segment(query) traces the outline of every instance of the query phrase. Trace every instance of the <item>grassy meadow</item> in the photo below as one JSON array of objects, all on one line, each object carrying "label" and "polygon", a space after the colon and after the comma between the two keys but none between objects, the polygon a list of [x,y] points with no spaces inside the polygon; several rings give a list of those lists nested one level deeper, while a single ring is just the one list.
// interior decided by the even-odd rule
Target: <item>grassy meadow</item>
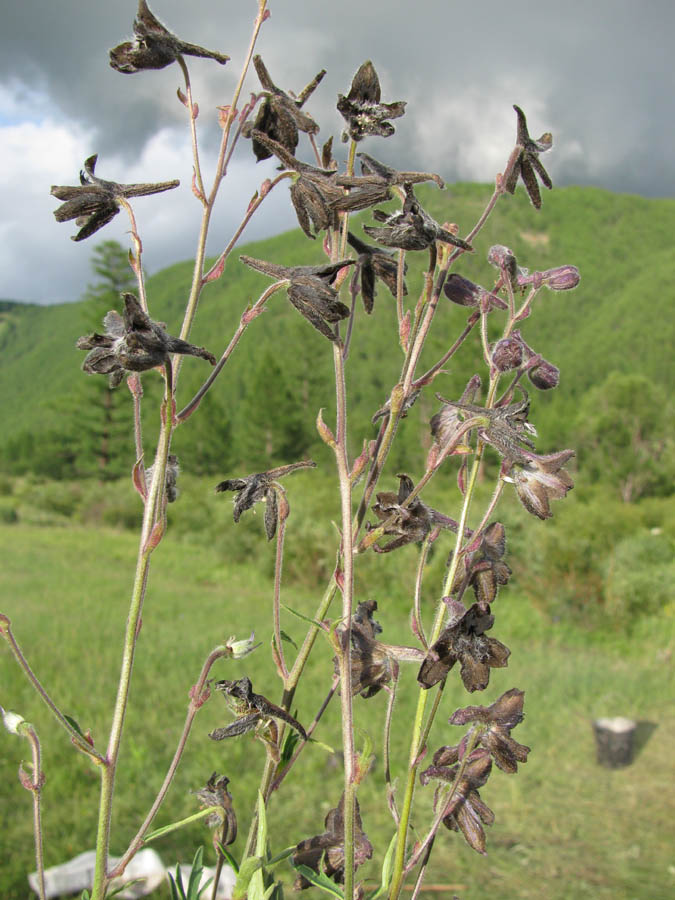
[{"label": "grassy meadow", "polygon": [[[431,861],[427,895],[477,900],[487,896],[557,900],[666,900],[675,888],[673,783],[675,728],[671,707],[673,634],[661,621],[643,618],[630,630],[549,615],[524,598],[516,575],[497,599],[495,635],[513,650],[508,669],[493,671],[489,687],[480,697],[466,695],[453,671],[429,743],[430,749],[456,741],[459,730],[444,723],[456,706],[490,702],[512,686],[526,691],[525,720],[513,735],[533,748],[529,760],[514,777],[495,770],[480,795],[496,813],[485,860],[470,850],[459,836],[442,829]],[[189,524],[171,529],[153,558],[122,755],[114,813],[113,852],[121,853],[150,805],[172,755],[182,725],[188,694],[208,650],[233,634],[244,638],[252,629],[264,645],[246,660],[217,663],[212,675],[220,679],[251,675],[255,690],[277,700],[281,690],[269,656],[273,546],[264,540],[261,517],[248,512],[235,528],[229,503],[212,494],[212,483],[189,479],[171,517]],[[65,515],[52,500],[31,516],[29,506],[19,506],[18,521],[0,525],[3,564],[0,570],[0,597],[22,648],[59,706],[104,744],[114,697],[126,611],[137,547],[134,532]],[[71,747],[4,648],[0,652],[1,702],[33,721],[43,741],[46,782],[43,794],[47,865],[53,865],[95,845],[97,774]],[[264,756],[263,746],[248,736],[214,744],[206,733],[231,719],[217,695],[198,714],[181,768],[155,824],[160,826],[197,810],[192,791],[202,786],[214,770],[228,775],[241,830],[233,853],[241,853]],[[323,818],[341,795],[340,769],[328,751],[311,745],[270,805],[273,851],[323,831]],[[4,864],[0,870],[0,897],[21,900],[29,895],[25,875],[34,868],[30,797],[19,785],[15,774],[27,748],[5,734],[0,755],[0,830]],[[300,498],[310,473],[299,473],[288,486],[292,509],[283,602],[311,616],[333,562],[328,539],[311,544],[312,512]],[[384,558],[371,554],[359,559],[357,586],[361,597],[376,597],[384,641],[410,643],[408,616],[416,562],[414,546]],[[368,700],[355,698],[356,722],[375,742],[376,764],[360,790],[364,827],[380,859],[394,829],[384,802],[381,741],[385,693]],[[638,753],[632,766],[613,772],[596,765],[591,719],[616,713],[639,719]],[[330,647],[320,637],[297,697],[299,720],[309,722],[326,690],[332,671]],[[394,771],[402,782],[411,720],[416,702],[415,667],[403,664],[392,743]],[[201,843],[209,863],[214,860],[207,829],[195,824],[154,844],[166,864],[189,861]],[[423,606],[429,622],[447,550],[443,546],[427,565]],[[328,712],[317,737],[330,746],[340,747],[337,703]],[[433,787],[418,789],[415,825],[423,830],[431,804]],[[304,634],[304,622],[286,613],[281,627],[299,644]],[[119,485],[104,488],[119,491],[129,520],[136,501]],[[191,516],[211,519],[211,534],[189,526]],[[328,486],[318,489],[312,501],[331,510]],[[374,882],[380,872],[373,862],[360,871]]]}]

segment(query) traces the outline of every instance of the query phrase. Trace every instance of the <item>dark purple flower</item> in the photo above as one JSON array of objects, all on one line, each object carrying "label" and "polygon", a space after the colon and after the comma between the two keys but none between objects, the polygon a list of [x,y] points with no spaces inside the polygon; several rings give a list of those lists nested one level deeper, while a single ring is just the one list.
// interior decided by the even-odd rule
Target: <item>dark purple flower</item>
[{"label": "dark purple flower", "polygon": [[456,662],[460,662],[462,680],[467,691],[484,690],[488,685],[490,668],[507,666],[510,649],[499,641],[484,634],[494,625],[494,616],[490,614],[490,608],[476,602],[467,610],[458,600],[449,603],[455,615],[429,650],[420,668],[417,678],[419,684],[426,690],[445,678]]},{"label": "dark purple flower", "polygon": [[291,303],[319,332],[333,342],[338,341],[338,335],[332,326],[349,316],[349,308],[339,300],[337,289],[332,286],[342,268],[355,264],[355,260],[349,259],[317,266],[304,266],[286,267],[241,255],[240,260],[250,267],[272,278],[289,281],[287,292]]},{"label": "dark purple flower", "polygon": [[539,160],[539,154],[549,149],[552,145],[552,137],[550,133],[545,133],[537,140],[533,140],[529,135],[525,115],[519,107],[514,105],[518,120],[517,137],[517,146],[520,147],[520,152],[504,183],[504,189],[514,195],[518,178],[522,179],[532,204],[538,209],[541,207],[541,196],[537,180],[537,174],[547,189],[552,189],[552,183],[548,174]]},{"label": "dark purple flower", "polygon": [[[520,744],[511,737],[510,731],[523,721],[524,692],[514,688],[506,692],[488,707],[468,707],[458,710],[451,716],[449,723],[458,726],[474,723],[478,726],[479,732],[478,743],[487,749],[499,768],[509,774],[516,774],[518,762],[526,763],[531,748]],[[453,752],[458,748],[442,747],[434,756],[434,765],[445,765],[456,760]]]},{"label": "dark purple flower", "polygon": [[338,225],[338,213],[358,211],[391,198],[388,181],[378,175],[350,176],[341,175],[332,169],[319,168],[296,159],[282,144],[260,131],[254,129],[250,133],[255,142],[266,148],[279,159],[283,167],[299,174],[290,189],[290,195],[300,225],[307,236],[313,239],[316,233]]},{"label": "dark purple flower", "polygon": [[88,374],[108,374],[111,388],[118,386],[127,371],[145,371],[165,364],[170,353],[175,353],[200,357],[215,365],[216,358],[205,349],[169,335],[162,324],[152,320],[142,308],[136,296],[127,292],[123,296],[125,309],[122,317],[115,311],[109,311],[103,319],[106,334],[95,333],[80,337],[76,343],[77,348],[89,350],[82,367]]},{"label": "dark purple flower", "polygon": [[[246,129],[249,135],[255,130],[266,135],[286,148],[293,155],[298,143],[300,131],[307,134],[316,134],[319,130],[319,126],[309,114],[302,111],[302,107],[326,74],[326,70],[322,69],[297,97],[293,94],[284,92],[274,84],[260,56],[257,55],[252,59],[265,94],[265,98],[258,111],[256,119],[252,126]],[[273,156],[272,151],[254,136],[252,147],[258,162]]]},{"label": "dark purple flower", "polygon": [[[403,505],[412,492],[414,486],[412,480],[406,474],[399,474],[399,489],[397,494],[390,492],[381,492],[377,494],[377,502],[372,509],[376,516],[385,524],[383,534],[394,536],[394,539],[381,548],[374,544],[373,549],[379,553],[386,553],[410,543],[422,541],[435,525],[455,531],[458,526],[457,522],[425,504],[416,496],[409,504]],[[367,526],[370,531],[373,526]]]},{"label": "dark purple flower", "polygon": [[125,42],[110,50],[110,66],[119,72],[126,74],[133,74],[145,69],[161,69],[173,63],[178,56],[188,55],[212,59],[223,65],[229,60],[229,56],[208,50],[196,45],[185,42],[174,35],[160,23],[147,6],[146,0],[139,0],[138,10],[133,25],[135,37],[134,42]]},{"label": "dark purple flower", "polygon": [[472,250],[472,246],[440,226],[421,206],[415,196],[411,185],[405,184],[406,196],[402,210],[391,215],[375,209],[373,215],[376,220],[383,223],[382,227],[364,225],[364,230],[376,241],[387,246],[407,250],[423,250],[429,248],[437,241],[448,243],[466,250]]},{"label": "dark purple flower", "polygon": [[251,509],[255,503],[262,501],[266,504],[264,521],[265,529],[268,540],[272,539],[276,532],[278,517],[278,505],[275,484],[277,479],[299,469],[316,467],[316,463],[311,460],[306,460],[275,468],[262,473],[257,473],[241,478],[228,479],[221,482],[216,486],[216,492],[232,491],[236,493],[233,514],[234,522],[238,523],[242,512]]},{"label": "dark purple flower", "polygon": [[546,519],[552,516],[550,501],[556,499],[563,499],[574,484],[570,475],[563,467],[575,454],[575,450],[567,449],[553,454],[541,455],[520,451],[517,462],[513,465],[505,479],[513,482],[519,498],[527,511],[541,519]]},{"label": "dark purple flower", "polygon": [[388,137],[394,134],[395,129],[388,119],[401,117],[405,111],[406,102],[402,101],[386,104],[381,102],[381,87],[376,71],[371,61],[367,61],[360,66],[354,77],[348,95],[338,94],[337,109],[348,124],[342,135],[342,140],[347,142],[348,138],[358,142],[368,135]]},{"label": "dark purple flower", "polygon": [[[374,304],[376,278],[381,279],[395,298],[397,294],[398,261],[394,253],[364,243],[349,231],[348,236],[348,242],[358,254],[357,265],[360,278],[361,294],[366,312],[371,314]],[[403,295],[407,295],[407,286],[403,281]],[[404,274],[407,269],[407,264],[404,264]]]},{"label": "dark purple flower", "polygon": [[460,766],[456,765],[451,768],[444,765],[434,765],[422,772],[420,778],[422,785],[433,779],[456,785],[446,805],[442,822],[450,830],[462,833],[469,846],[477,852],[485,856],[486,838],[483,825],[493,825],[495,817],[491,809],[481,800],[478,789],[486,783],[491,771],[491,760],[489,754],[480,747],[472,752],[458,781]]},{"label": "dark purple flower", "polygon": [[64,201],[53,213],[58,223],[75,219],[76,225],[81,229],[72,239],[77,242],[88,238],[112,220],[119,212],[120,200],[138,196],[145,196],[176,188],[179,184],[178,180],[154,184],[146,183],[127,185],[103,180],[94,175],[98,155],[93,155],[85,161],[83,169],[80,173],[80,186],[51,186],[51,194],[58,199]]},{"label": "dark purple flower", "polygon": [[[317,873],[322,869],[327,876],[337,883],[344,882],[344,792],[337,807],[329,811],[326,817],[324,833],[302,841],[298,843],[292,857],[292,862],[295,867],[303,865]],[[354,800],[354,864],[356,868],[372,857],[373,849],[363,829],[358,800]],[[304,889],[312,885],[309,881],[299,874],[294,884],[295,890]]]},{"label": "dark purple flower", "polygon": [[210,732],[209,737],[216,741],[243,734],[255,729],[264,731],[270,719],[277,719],[285,722],[298,731],[303,740],[307,740],[307,735],[302,725],[286,711],[263,696],[253,692],[251,681],[247,676],[234,681],[228,680],[217,681],[213,687],[222,692],[228,706],[235,716],[235,721],[230,725]]}]

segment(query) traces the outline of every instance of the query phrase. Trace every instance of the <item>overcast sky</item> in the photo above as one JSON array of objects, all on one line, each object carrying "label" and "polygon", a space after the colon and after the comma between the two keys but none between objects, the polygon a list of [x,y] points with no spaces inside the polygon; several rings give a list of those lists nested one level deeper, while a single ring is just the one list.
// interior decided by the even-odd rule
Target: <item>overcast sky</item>
[{"label": "overcast sky", "polygon": [[[673,196],[675,181],[675,68],[671,46],[675,32],[674,0],[509,0],[399,0],[270,0],[271,19],[264,25],[258,48],[278,86],[298,92],[323,66],[329,73],[306,106],[321,125],[320,140],[342,131],[334,96],[347,92],[354,72],[365,59],[372,59],[379,74],[385,101],[408,100],[406,116],[396,121],[396,138],[367,138],[361,148],[391,165],[436,170],[447,180],[491,181],[503,167],[515,137],[514,102],[525,110],[533,137],[551,130],[555,145],[543,160],[557,185],[585,184],[648,196]],[[117,73],[108,66],[108,49],[131,36],[137,0],[3,0],[0,36],[0,298],[48,303],[79,299],[91,278],[90,259],[95,243],[112,237],[126,243],[124,214],[87,241],[73,243],[74,223],[56,224],[51,184],[76,184],[83,159],[98,152],[97,175],[120,182],[182,180],[179,190],[134,202],[149,272],[191,255],[201,207],[190,192],[191,166],[185,111],[175,97],[182,78],[177,66],[130,76]],[[180,38],[232,56],[225,68],[207,60],[189,60],[194,93],[199,103],[204,168],[210,173],[218,141],[214,107],[230,100],[258,3],[251,0],[149,0],[153,13]],[[242,141],[228,178],[209,251],[221,250],[256,187],[274,172],[274,162],[255,163],[248,142]],[[255,239],[295,226],[285,186],[270,194],[247,235]],[[258,78],[251,71],[246,88],[259,90]],[[297,151],[309,161],[305,143]]]}]

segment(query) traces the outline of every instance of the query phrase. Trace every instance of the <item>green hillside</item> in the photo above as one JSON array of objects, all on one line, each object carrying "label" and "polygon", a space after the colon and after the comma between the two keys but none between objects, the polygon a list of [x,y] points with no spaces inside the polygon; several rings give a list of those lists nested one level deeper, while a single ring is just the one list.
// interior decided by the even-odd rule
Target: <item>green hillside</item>
[{"label": "green hillside", "polygon": [[[611,372],[640,373],[671,395],[674,377],[671,359],[675,325],[671,311],[674,262],[675,200],[618,195],[597,189],[572,187],[553,190],[538,214],[522,192],[502,200],[475,244],[476,253],[463,259],[458,271],[489,287],[495,274],[484,258],[493,242],[507,244],[531,271],[568,263],[577,265],[582,275],[581,287],[569,293],[542,292],[537,302],[545,306],[521,326],[526,341],[562,370],[560,389],[534,396],[532,418],[541,434],[538,450],[545,451],[573,443],[577,409],[589,389],[602,383]],[[280,293],[249,329],[219,381],[195,415],[176,434],[174,446],[184,468],[197,473],[221,473],[246,459],[248,467],[279,462],[309,452],[321,454],[313,424],[318,410],[333,403],[332,356],[327,342],[306,323]],[[11,473],[34,472],[72,477],[91,473],[93,447],[88,437],[97,401],[89,378],[78,370],[84,354],[73,347],[78,336],[92,330],[91,311],[85,302],[46,307],[0,303],[0,393],[4,426],[0,440],[0,468]],[[372,318],[359,309],[349,364],[353,450],[375,433],[369,418],[385,401],[400,369],[394,303],[387,291],[380,286]],[[223,277],[205,290],[191,339],[219,355],[226,345],[247,302],[254,300],[270,281],[243,266],[233,256]],[[428,388],[407,419],[395,465],[417,466],[424,458],[429,419],[438,406],[433,394],[456,395],[473,370],[469,354],[478,350],[477,338],[456,356],[450,371]],[[436,220],[457,222],[463,234],[473,225],[491,191],[486,185],[458,184],[444,190],[419,188],[420,198]],[[177,333],[190,281],[191,265],[181,262],[149,278],[148,290],[151,314]],[[296,230],[241,249],[250,255],[289,265],[321,262],[322,248]],[[461,329],[467,311],[443,299],[421,364],[434,363]],[[208,373],[201,360],[186,359],[181,376],[178,405],[187,401]],[[419,286],[416,255],[408,275],[409,305],[414,305]],[[123,385],[116,402],[131,416],[131,398]],[[143,382],[147,393],[160,384],[152,372]],[[132,465],[133,448],[129,437],[127,459],[120,462],[124,472]]]}]

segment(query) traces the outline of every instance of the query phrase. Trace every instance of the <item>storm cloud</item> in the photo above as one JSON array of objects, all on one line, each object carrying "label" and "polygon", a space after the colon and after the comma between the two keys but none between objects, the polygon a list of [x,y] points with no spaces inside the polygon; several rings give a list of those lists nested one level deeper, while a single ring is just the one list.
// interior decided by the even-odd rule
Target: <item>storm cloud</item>
[{"label": "storm cloud", "polygon": [[[340,134],[343,123],[335,109],[335,94],[347,91],[353,74],[364,59],[372,59],[379,73],[385,101],[408,100],[406,116],[396,121],[396,140],[369,139],[367,149],[390,164],[438,171],[446,180],[492,181],[504,163],[515,136],[514,102],[526,111],[532,135],[551,130],[555,144],[546,161],[555,184],[586,184],[649,196],[672,196],[675,182],[675,80],[669,44],[675,29],[675,6],[664,0],[646,0],[639,7],[624,0],[542,2],[479,0],[471,5],[429,0],[394,5],[388,0],[341,0],[340,4],[307,0],[270,0],[271,19],[264,24],[258,47],[276,84],[297,92],[324,66],[329,72],[307,106],[321,126],[320,139]],[[201,208],[190,191],[191,161],[185,111],[175,96],[181,81],[179,68],[122,76],[108,66],[108,49],[130,36],[137,1],[40,0],[18,3],[6,0],[0,42],[0,185],[3,211],[0,221],[0,297],[47,303],[80,298],[90,278],[89,258],[96,239],[81,247],[67,239],[76,229],[54,223],[51,184],[75,184],[84,158],[98,152],[97,175],[122,182],[181,179],[181,188],[161,198],[141,198],[135,205],[149,272],[191,255]],[[204,169],[212,171],[220,136],[214,107],[230,102],[257,7],[255,1],[153,0],[150,7],[160,20],[184,39],[231,55],[225,68],[205,60],[189,60],[194,92],[199,104]],[[245,141],[230,168],[209,251],[215,253],[226,243],[255,189],[276,170],[274,160],[256,164]],[[246,236],[262,237],[295,225],[285,186],[271,194]],[[119,215],[100,237],[124,239],[125,224]],[[251,71],[245,88],[258,90],[257,77]]]}]

